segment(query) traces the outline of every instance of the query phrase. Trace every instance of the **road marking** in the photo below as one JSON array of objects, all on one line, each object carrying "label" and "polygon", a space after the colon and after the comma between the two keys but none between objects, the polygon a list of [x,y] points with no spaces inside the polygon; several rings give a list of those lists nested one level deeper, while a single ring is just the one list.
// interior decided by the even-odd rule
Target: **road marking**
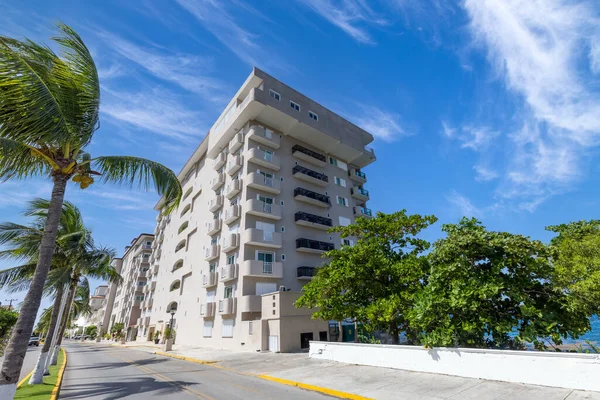
[{"label": "road marking", "polygon": [[183,390],[185,392],[197,398],[204,400],[215,400],[215,399],[206,394],[191,388],[182,385],[178,383],[172,379],[164,375],[145,366],[140,365],[136,361],[130,360],[124,358],[119,356],[114,356],[120,359],[155,377]]},{"label": "road marking", "polygon": [[267,375],[258,375],[259,378],[275,382],[286,385],[292,386],[311,391],[322,393],[330,396],[339,398],[343,399],[358,400],[373,400],[373,399],[349,393],[339,391],[322,387],[289,380],[279,378]]},{"label": "road marking", "polygon": [[17,389],[19,389],[25,382],[26,381],[30,378],[34,371],[32,370],[29,374],[22,379],[17,385]]},{"label": "road marking", "polygon": [[65,349],[61,348],[62,353],[63,352],[64,356],[64,360],[63,364],[60,369],[57,376],[57,380],[50,397],[50,400],[56,400],[58,397],[64,374],[67,364],[67,353]]}]

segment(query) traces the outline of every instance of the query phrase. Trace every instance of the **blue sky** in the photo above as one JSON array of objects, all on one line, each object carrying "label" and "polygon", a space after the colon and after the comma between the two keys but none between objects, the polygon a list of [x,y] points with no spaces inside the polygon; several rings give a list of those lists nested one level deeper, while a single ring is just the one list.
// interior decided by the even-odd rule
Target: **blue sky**
[{"label": "blue sky", "polygon": [[[425,235],[432,240],[440,236],[440,224],[455,222],[463,215],[478,217],[490,228],[525,234],[546,241],[550,236],[543,226],[575,220],[598,218],[598,169],[597,156],[600,127],[600,9],[597,2],[556,0],[467,0],[463,1],[353,0],[233,0],[119,1],[85,2],[68,0],[0,2],[0,34],[46,41],[53,33],[53,25],[58,19],[76,28],[92,51],[99,68],[102,86],[101,126],[90,149],[93,154],[125,154],[153,158],[178,171],[255,65],[374,134],[377,162],[366,169],[372,209],[389,212],[404,208],[412,213],[435,214],[441,221]],[[70,186],[68,198],[80,206],[99,243],[114,247],[120,254],[131,239],[154,228],[156,195],[96,184],[84,192]],[[23,221],[18,214],[25,200],[50,194],[49,181],[0,183],[0,220]],[[8,297],[0,291],[0,302]]]}]

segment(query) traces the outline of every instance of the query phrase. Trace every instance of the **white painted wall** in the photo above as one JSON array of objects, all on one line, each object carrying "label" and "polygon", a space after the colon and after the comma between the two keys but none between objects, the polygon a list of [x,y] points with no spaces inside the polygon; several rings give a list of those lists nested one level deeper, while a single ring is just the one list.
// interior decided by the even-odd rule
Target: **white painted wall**
[{"label": "white painted wall", "polygon": [[442,374],[484,379],[586,390],[600,391],[600,355],[586,354],[495,350],[451,348],[439,348],[427,349],[415,346],[402,346],[344,343],[311,342],[309,356],[312,358],[346,363]]}]

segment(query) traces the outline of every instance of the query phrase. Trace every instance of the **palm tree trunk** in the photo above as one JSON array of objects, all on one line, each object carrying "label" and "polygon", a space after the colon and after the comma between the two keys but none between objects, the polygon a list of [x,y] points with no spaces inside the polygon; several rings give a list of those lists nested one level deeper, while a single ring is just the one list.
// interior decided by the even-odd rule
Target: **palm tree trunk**
[{"label": "palm tree trunk", "polygon": [[29,384],[39,384],[43,383],[44,369],[50,348],[53,335],[57,327],[58,314],[60,313],[61,303],[63,299],[63,291],[64,293],[63,285],[59,285],[57,289],[50,321],[48,332],[48,337],[44,342],[44,344],[39,356],[33,373],[29,382]]},{"label": "palm tree trunk", "polygon": [[5,357],[0,372],[0,399],[10,400],[14,398],[16,387],[28,347],[29,340],[31,336],[43,293],[43,288],[50,268],[56,240],[68,177],[57,173],[53,178],[54,183],[39,253],[39,257],[34,276],[29,289],[21,307],[18,320],[12,332],[10,340],[6,350]]},{"label": "palm tree trunk", "polygon": [[67,300],[67,307],[65,310],[60,327],[58,340],[57,345],[58,346],[62,345],[62,340],[67,326],[70,318],[71,318],[72,306],[74,300],[74,296],[77,288],[78,281],[78,277],[77,280],[73,280],[70,287],[69,292],[69,296]]}]

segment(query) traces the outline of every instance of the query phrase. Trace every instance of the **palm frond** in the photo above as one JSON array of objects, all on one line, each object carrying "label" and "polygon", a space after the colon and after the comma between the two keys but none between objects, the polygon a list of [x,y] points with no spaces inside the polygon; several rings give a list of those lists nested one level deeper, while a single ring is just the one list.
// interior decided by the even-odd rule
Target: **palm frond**
[{"label": "palm frond", "polygon": [[16,286],[23,288],[23,280],[30,280],[34,273],[36,268],[37,263],[28,263],[26,264],[6,269],[0,271],[0,290],[8,286],[8,290],[10,290]]},{"label": "palm frond", "polygon": [[124,185],[130,187],[138,187],[147,191],[152,186],[154,186],[159,195],[163,196],[165,200],[165,207],[168,213],[176,208],[181,200],[182,190],[180,183],[173,171],[158,162],[136,157],[124,156],[109,156],[105,157],[99,157],[92,160],[93,168],[102,174],[102,179],[106,182],[112,182]]},{"label": "palm frond", "polygon": [[[0,101],[0,179],[5,180],[14,178],[19,179],[29,178],[35,176],[49,173],[52,167],[41,158],[33,156],[31,149],[22,143],[17,141],[1,137],[2,126],[3,100]],[[3,93],[0,88],[0,99]]]},{"label": "palm frond", "polygon": [[20,237],[26,237],[24,236],[32,237],[39,236],[41,241],[42,232],[36,229],[29,226],[14,223],[10,222],[4,222],[0,224],[0,246],[11,242]]}]

